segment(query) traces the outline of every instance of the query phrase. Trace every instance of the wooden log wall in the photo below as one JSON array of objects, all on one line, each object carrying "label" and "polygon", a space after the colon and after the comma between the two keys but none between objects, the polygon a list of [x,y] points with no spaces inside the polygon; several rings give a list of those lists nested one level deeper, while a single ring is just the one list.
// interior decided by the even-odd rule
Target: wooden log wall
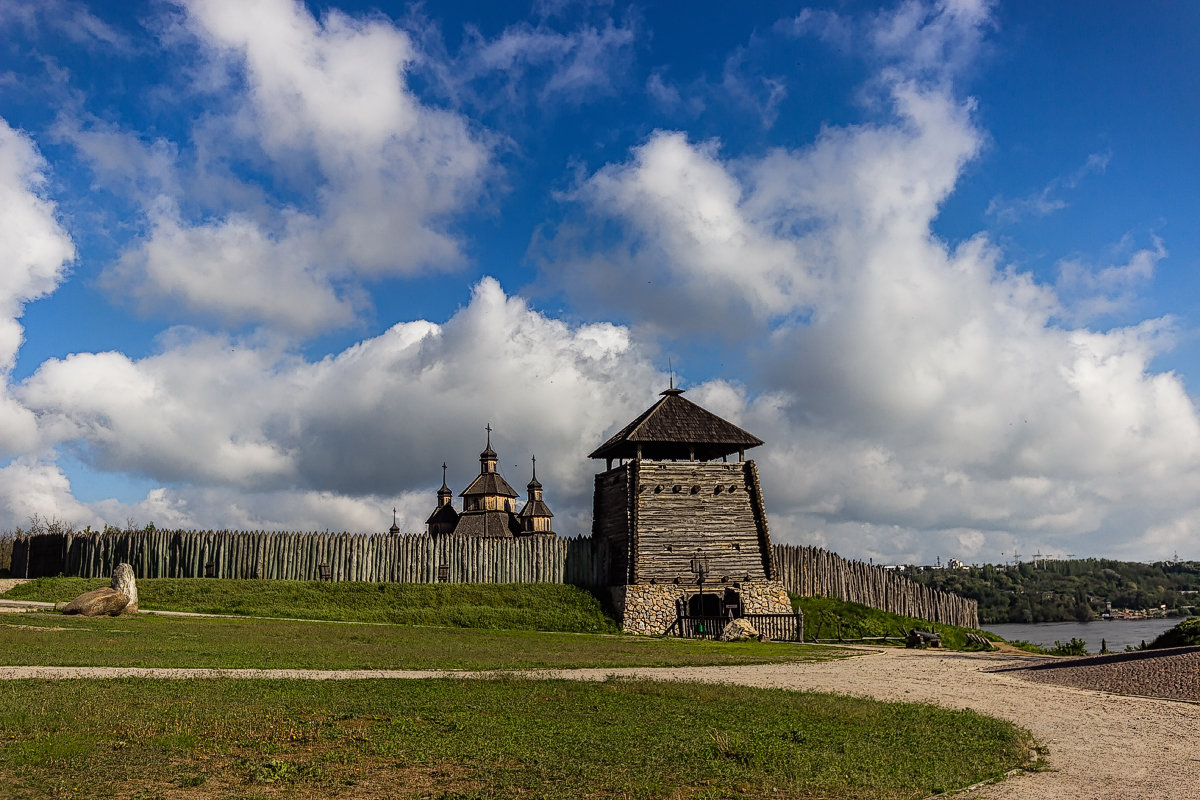
[{"label": "wooden log wall", "polygon": [[742,463],[702,462],[642,462],[636,486],[635,583],[695,583],[696,575],[692,570],[693,557],[703,559],[708,580],[765,580],[770,557],[762,554],[760,530],[752,502],[756,489],[753,473]]},{"label": "wooden log wall", "polygon": [[790,592],[803,596],[828,597],[861,604],[894,613],[961,627],[979,628],[977,601],[934,589],[911,581],[894,571],[862,562],[848,560],[821,548],[790,545],[774,545],[774,571]]},{"label": "wooden log wall", "polygon": [[[542,536],[505,540],[419,535],[156,530],[97,533],[67,533],[59,549],[61,555],[53,565],[43,558],[40,567],[17,577],[63,574],[88,578],[110,576],[117,563],[129,562],[138,578],[190,578],[207,577],[244,579],[319,580],[322,565],[328,565],[332,581],[433,583],[441,578],[458,583],[501,583],[546,582],[596,586],[604,582],[596,570],[602,559],[596,557],[591,539]],[[37,536],[18,537],[14,547],[26,552],[36,545]]]},{"label": "wooden log wall", "polygon": [[633,570],[635,554],[633,533],[636,523],[636,501],[629,487],[637,482],[638,462],[631,462],[595,476],[593,503],[592,539],[606,547],[611,556],[604,582],[609,585],[620,585],[630,583]]},{"label": "wooden log wall", "polygon": [[[588,537],[572,538],[542,536],[512,540],[398,534],[298,533],[157,530],[94,533],[38,534],[15,537],[11,562],[14,577],[66,576],[109,577],[118,563],[129,562],[139,578],[174,577],[205,578],[207,564],[213,564],[213,577],[318,580],[320,564],[328,564],[334,581],[358,581],[430,583],[439,581],[439,568],[445,567],[447,580],[458,583],[552,582],[591,587],[608,585],[608,544]],[[782,544],[772,546],[773,577],[782,581],[788,591],[804,596],[826,596],[931,621],[973,628],[978,627],[977,602],[916,584],[893,571],[844,558],[820,548]]]}]

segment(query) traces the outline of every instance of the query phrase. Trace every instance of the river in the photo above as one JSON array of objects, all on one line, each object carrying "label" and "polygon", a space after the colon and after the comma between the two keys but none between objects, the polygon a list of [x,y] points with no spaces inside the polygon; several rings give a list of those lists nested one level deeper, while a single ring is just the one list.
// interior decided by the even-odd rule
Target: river
[{"label": "river", "polygon": [[1065,643],[1076,637],[1087,642],[1086,649],[1091,653],[1099,653],[1103,639],[1109,651],[1122,651],[1127,646],[1137,647],[1143,640],[1148,644],[1161,633],[1183,621],[1182,617],[1162,619],[1118,620],[1099,620],[1085,623],[1073,622],[1064,622],[1029,624],[1012,623],[984,625],[983,629],[996,634],[1008,641],[1022,640],[1045,647],[1052,647],[1056,641]]}]

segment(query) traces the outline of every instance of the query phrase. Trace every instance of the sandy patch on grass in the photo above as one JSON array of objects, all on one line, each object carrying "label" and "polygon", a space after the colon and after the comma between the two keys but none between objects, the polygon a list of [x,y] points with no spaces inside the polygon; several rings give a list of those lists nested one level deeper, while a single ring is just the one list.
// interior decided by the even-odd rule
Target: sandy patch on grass
[{"label": "sandy patch on grass", "polygon": [[58,626],[38,626],[18,624],[4,626],[9,629],[15,629],[41,631],[49,632],[58,631],[85,630],[81,628],[69,628]]}]

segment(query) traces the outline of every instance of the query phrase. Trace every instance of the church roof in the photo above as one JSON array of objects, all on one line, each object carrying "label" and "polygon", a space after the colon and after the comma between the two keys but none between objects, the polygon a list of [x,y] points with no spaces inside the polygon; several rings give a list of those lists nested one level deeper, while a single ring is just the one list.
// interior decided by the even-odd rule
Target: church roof
[{"label": "church roof", "polygon": [[482,473],[465,489],[459,494],[460,498],[472,495],[498,495],[516,498],[518,494],[499,473],[493,472]]},{"label": "church roof", "polygon": [[590,454],[589,458],[636,458],[640,445],[642,458],[655,460],[676,459],[687,459],[693,454],[697,460],[709,460],[764,444],[762,440],[681,396],[684,391],[673,388],[663,392],[660,400]]},{"label": "church roof", "polygon": [[484,538],[507,538],[519,532],[519,527],[516,523],[516,516],[506,511],[493,510],[482,512],[465,512],[459,518],[457,526],[454,530],[455,536],[464,536]]},{"label": "church roof", "polygon": [[552,513],[545,502],[541,500],[531,500],[526,503],[518,515],[521,518],[536,516],[539,517],[553,517]]},{"label": "church roof", "polygon": [[452,505],[447,504],[438,506],[426,521],[426,525],[443,522],[453,524],[459,519],[459,515]]},{"label": "church roof", "polygon": [[538,480],[536,474],[536,457],[535,455],[531,457],[532,465],[532,476],[531,480],[527,485],[527,487],[530,491],[543,489],[542,485]]}]

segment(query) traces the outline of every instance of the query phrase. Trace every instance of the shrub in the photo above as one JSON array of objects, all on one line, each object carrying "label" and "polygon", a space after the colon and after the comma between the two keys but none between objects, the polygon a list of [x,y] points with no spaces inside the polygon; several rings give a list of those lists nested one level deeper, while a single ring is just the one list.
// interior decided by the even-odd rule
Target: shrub
[{"label": "shrub", "polygon": [[1148,645],[1146,649],[1156,649],[1187,646],[1200,645],[1200,617],[1191,617],[1162,633]]},{"label": "shrub", "polygon": [[1053,647],[1048,650],[1049,654],[1060,656],[1081,656],[1087,654],[1086,645],[1086,641],[1078,638],[1072,638],[1069,642],[1065,643],[1056,640]]}]

